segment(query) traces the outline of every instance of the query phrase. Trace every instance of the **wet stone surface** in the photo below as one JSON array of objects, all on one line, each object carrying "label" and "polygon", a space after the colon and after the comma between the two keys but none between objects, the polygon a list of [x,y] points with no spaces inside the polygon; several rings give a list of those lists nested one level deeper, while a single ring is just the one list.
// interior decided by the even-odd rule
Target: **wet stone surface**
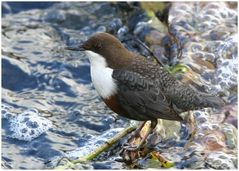
[{"label": "wet stone surface", "polygon": [[[227,106],[220,110],[213,109],[207,109],[190,112],[194,120],[186,125],[170,121],[160,121],[157,127],[158,139],[154,141],[160,142],[156,147],[159,152],[168,159],[174,162],[174,168],[181,169],[237,169],[237,163],[237,67],[238,55],[237,48],[238,44],[237,35],[237,3],[207,2],[184,3],[180,2],[171,4],[168,15],[169,33],[166,25],[156,17],[152,11],[157,11],[161,6],[157,4],[117,3],[66,2],[42,4],[32,4],[8,3],[3,4],[2,29],[2,167],[13,169],[39,169],[50,168],[63,164],[62,157],[73,158],[84,155],[124,128],[129,124],[129,120],[119,117],[115,118],[115,114],[107,108],[98,95],[91,82],[89,61],[83,53],[67,51],[65,47],[69,45],[75,45],[86,40],[92,35],[98,32],[110,32],[119,38],[129,50],[139,53],[147,57],[150,56],[150,52],[143,47],[139,40],[146,44],[160,62],[172,69],[173,73],[179,80],[192,85],[207,93],[219,95],[226,101]],[[91,162],[75,164],[74,169],[127,169],[133,167],[123,163],[119,156],[119,152],[126,139],[124,139]],[[134,168],[162,168],[160,163],[147,157],[137,160]],[[180,43],[182,55],[178,55],[179,44],[174,40],[173,35]]]}]

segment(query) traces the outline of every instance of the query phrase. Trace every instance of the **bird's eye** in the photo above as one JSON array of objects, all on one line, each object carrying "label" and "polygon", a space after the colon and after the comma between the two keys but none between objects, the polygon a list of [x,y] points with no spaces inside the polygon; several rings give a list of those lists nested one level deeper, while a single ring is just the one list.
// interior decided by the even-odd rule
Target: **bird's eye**
[{"label": "bird's eye", "polygon": [[95,46],[96,49],[98,50],[102,49],[102,44],[101,43],[97,43]]}]

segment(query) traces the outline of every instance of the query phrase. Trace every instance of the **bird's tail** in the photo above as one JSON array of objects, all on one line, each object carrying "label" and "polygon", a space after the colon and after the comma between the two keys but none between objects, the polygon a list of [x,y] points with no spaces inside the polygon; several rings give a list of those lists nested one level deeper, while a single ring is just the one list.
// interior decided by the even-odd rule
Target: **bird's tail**
[{"label": "bird's tail", "polygon": [[206,95],[201,97],[204,99],[202,100],[204,104],[202,104],[206,107],[221,108],[224,106],[225,106],[225,104],[224,99],[223,101],[220,97],[214,96]]}]

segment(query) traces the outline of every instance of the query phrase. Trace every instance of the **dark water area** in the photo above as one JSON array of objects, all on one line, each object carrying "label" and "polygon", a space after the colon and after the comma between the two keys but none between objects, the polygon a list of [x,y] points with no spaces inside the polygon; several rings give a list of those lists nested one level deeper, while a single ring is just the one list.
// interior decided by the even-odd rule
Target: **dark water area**
[{"label": "dark water area", "polygon": [[45,9],[51,6],[56,3],[60,3],[58,2],[46,2],[37,1],[33,2],[6,2],[2,3],[2,16],[6,15],[7,14],[13,14],[23,11],[25,11],[33,9]]},{"label": "dark water area", "polygon": [[[231,29],[226,33],[222,31],[208,33],[213,40],[207,41],[207,34],[201,35],[203,42],[195,43],[197,39],[186,37],[190,34],[179,33],[177,29],[183,27],[193,32],[209,26],[209,24],[193,30],[195,25],[189,22],[176,22],[174,30],[181,40],[194,43],[185,43],[184,56],[180,60],[176,59],[176,55],[169,59],[161,45],[167,45],[168,37],[164,36],[160,37],[157,29],[167,30],[147,13],[147,9],[142,7],[146,12],[132,12],[139,3],[132,3],[88,2],[42,2],[2,2],[2,54],[1,58],[2,66],[2,168],[9,169],[43,169],[57,166],[57,159],[64,157],[75,157],[84,155],[91,149],[97,147],[100,143],[128,126],[130,122],[128,119],[117,116],[107,108],[98,95],[91,82],[89,61],[86,55],[80,52],[72,52],[65,49],[66,46],[76,45],[86,40],[92,35],[99,32],[110,32],[119,38],[128,49],[146,56],[150,55],[149,51],[136,41],[132,41],[132,37],[137,37],[151,47],[163,63],[171,65],[177,60],[194,69],[192,75],[196,72],[195,76],[199,78],[198,85],[204,84],[204,90],[221,95],[231,106],[233,115],[229,118],[228,125],[218,126],[218,130],[222,131],[230,141],[224,146],[234,152],[212,154],[205,165],[201,165],[203,157],[198,155],[190,161],[187,157],[192,150],[184,150],[184,146],[188,137],[188,131],[185,126],[178,123],[165,123],[171,129],[163,133],[168,138],[161,146],[161,152],[171,159],[175,159],[177,164],[174,168],[228,168],[233,169],[237,168],[237,156],[235,152],[237,141],[235,134],[237,119],[237,49],[237,40],[235,40],[235,17],[234,8],[230,8],[225,26]],[[77,166],[77,169],[130,169],[125,163],[118,160],[117,148],[88,163]],[[193,113],[197,121],[203,123],[198,126],[200,130],[197,136],[198,141],[206,129],[214,133],[213,129],[216,124],[210,122],[208,110]],[[160,168],[144,161],[142,168]],[[193,55],[201,56],[205,57],[207,64],[195,59]],[[172,6],[172,19],[178,13],[173,10],[178,8]],[[224,163],[223,167],[217,165],[218,161]],[[190,166],[193,160],[197,161],[194,166]],[[200,54],[196,49],[206,50]],[[210,67],[203,70],[199,66]],[[221,66],[220,70],[213,66]],[[198,147],[198,142],[193,145]],[[216,139],[206,137],[210,140]],[[216,64],[210,61],[217,61]],[[158,43],[158,39],[163,40]]]}]

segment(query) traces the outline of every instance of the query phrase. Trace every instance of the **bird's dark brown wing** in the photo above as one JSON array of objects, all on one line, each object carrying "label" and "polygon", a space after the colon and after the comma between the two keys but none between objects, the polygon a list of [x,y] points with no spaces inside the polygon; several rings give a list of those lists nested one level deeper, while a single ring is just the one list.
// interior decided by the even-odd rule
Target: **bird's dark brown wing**
[{"label": "bird's dark brown wing", "polygon": [[114,70],[112,76],[116,80],[118,88],[117,97],[121,106],[128,112],[129,117],[138,120],[150,120],[158,118],[170,120],[176,120],[181,121],[182,119],[171,107],[172,105],[170,100],[166,98],[166,97],[161,90],[157,84],[152,80],[148,79],[144,77],[138,73],[130,71],[122,70]]}]

